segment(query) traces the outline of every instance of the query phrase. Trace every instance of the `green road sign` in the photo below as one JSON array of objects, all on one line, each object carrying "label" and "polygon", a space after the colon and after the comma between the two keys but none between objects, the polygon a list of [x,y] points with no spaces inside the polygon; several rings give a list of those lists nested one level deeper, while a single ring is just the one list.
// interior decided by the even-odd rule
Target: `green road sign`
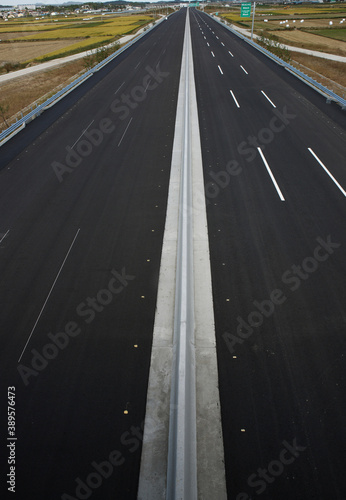
[{"label": "green road sign", "polygon": [[248,3],[242,3],[241,6],[241,13],[240,17],[250,17],[251,15],[251,4],[250,2]]}]

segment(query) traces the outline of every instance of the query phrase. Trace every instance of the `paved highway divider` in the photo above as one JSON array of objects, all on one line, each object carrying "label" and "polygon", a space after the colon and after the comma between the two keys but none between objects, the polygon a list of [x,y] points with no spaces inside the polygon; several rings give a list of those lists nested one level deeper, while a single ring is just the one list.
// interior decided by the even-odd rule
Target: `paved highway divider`
[{"label": "paved highway divider", "polygon": [[15,135],[21,131],[25,126],[48,109],[54,105],[84,82],[94,74],[125,51],[158,26],[165,18],[163,16],[161,20],[157,21],[155,25],[145,31],[109,56],[94,67],[89,70],[58,92],[44,102],[29,113],[21,118],[0,134],[0,147],[3,145]]},{"label": "paved highway divider", "polygon": [[224,460],[218,381],[215,332],[212,297],[210,262],[203,179],[203,172],[189,18],[189,9],[187,9],[184,44],[177,107],[165,228],[163,243],[149,380],[138,496],[138,500],[173,500],[205,498],[226,499]]},{"label": "paved highway divider", "polygon": [[340,105],[344,111],[346,108],[346,100],[304,73],[272,53],[255,42],[251,40],[237,31],[233,29],[224,22],[221,21],[217,16],[213,16],[206,14],[210,17],[215,20],[229,31],[246,42],[253,47],[282,66],[288,71],[303,82],[308,85],[316,91],[323,95],[326,99],[327,103],[333,101]]}]

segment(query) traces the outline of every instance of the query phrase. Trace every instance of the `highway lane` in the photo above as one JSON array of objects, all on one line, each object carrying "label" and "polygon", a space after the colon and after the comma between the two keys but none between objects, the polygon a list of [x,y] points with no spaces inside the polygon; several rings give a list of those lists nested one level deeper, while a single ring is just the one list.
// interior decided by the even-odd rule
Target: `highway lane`
[{"label": "highway lane", "polygon": [[346,495],[344,446],[346,437],[343,422],[346,409],[345,372],[346,295],[345,278],[345,208],[346,170],[345,115],[266,58],[259,55],[209,17],[193,9],[191,20],[192,38],[204,168],[220,382],[220,392],[228,492],[229,498],[240,500],[252,498],[343,499]]},{"label": "highway lane", "polygon": [[[144,416],[159,268],[166,207],[185,18],[183,11],[169,18],[100,75],[91,78],[85,85],[34,122],[2,151],[3,168],[0,174],[0,200],[1,361],[2,371],[1,428],[6,429],[6,387],[16,386],[16,497],[39,500],[70,498],[128,499],[136,498]],[[3,499],[6,494],[6,485],[2,482]],[[6,436],[3,431],[3,461]]]},{"label": "highway lane", "polygon": [[[46,129],[65,113],[70,111],[76,103],[100,82],[107,75],[120,65],[120,63],[135,51],[138,57],[144,62],[148,52],[148,47],[141,48],[141,41],[138,41],[97,72],[90,78],[59,102],[49,109],[44,112],[44,119],[31,122],[20,134],[20,141],[10,141],[1,147],[0,164],[0,169],[4,168],[10,161],[17,157],[20,152],[25,149],[26,145],[31,145],[39,135],[46,131]],[[160,26],[160,24],[146,34],[145,38],[148,43],[151,38]],[[156,41],[155,38],[151,41],[151,47],[157,47],[158,41],[162,40],[162,34],[158,34]],[[140,68],[140,64],[136,69],[135,67],[138,63],[136,62],[129,70],[130,74]],[[161,51],[164,55],[165,48]]]},{"label": "highway lane", "polygon": [[[26,498],[77,498],[75,477],[93,484],[92,498],[135,498],[136,493],[153,318],[165,212],[184,19],[181,12],[151,34],[150,43],[142,42],[101,79],[82,90],[72,109],[56,121],[60,113],[44,115],[17,138],[18,149],[35,136],[35,143],[7,164],[0,177],[2,225],[0,236],[2,295],[2,367],[7,376],[3,383],[18,387],[18,484]],[[340,275],[344,270],[344,195],[308,149],[312,149],[344,188],[344,132],[330,116],[337,111],[317,108],[306,96],[306,89],[292,84],[273,65],[255,57],[215,23],[208,38],[191,17],[207,196],[225,446],[229,498],[248,498],[264,484],[266,498],[329,498],[331,489],[335,498],[343,498],[342,420],[345,406],[343,379],[344,284]],[[267,316],[259,327],[243,327],[246,338],[232,338],[239,316],[247,321],[257,299]],[[17,360],[30,367],[32,348],[54,358],[35,375],[17,371]],[[251,479],[258,482],[250,488],[246,481],[260,467],[270,469],[270,479]],[[302,278],[293,280],[292,264],[310,266]],[[102,482],[94,473],[112,452],[113,471],[104,462]],[[313,261],[304,261],[318,249],[318,267],[312,271]],[[283,293],[271,295],[276,307],[261,302],[279,288]],[[53,337],[60,346],[58,350],[46,347]],[[122,93],[133,95],[131,101],[119,103]],[[281,202],[273,177],[286,199]],[[257,150],[258,140],[269,170]],[[275,115],[269,97],[283,117]],[[334,244],[326,251],[329,233]],[[295,438],[299,448],[291,452]],[[28,387],[21,384],[27,375]],[[53,121],[45,134],[39,135]]]}]

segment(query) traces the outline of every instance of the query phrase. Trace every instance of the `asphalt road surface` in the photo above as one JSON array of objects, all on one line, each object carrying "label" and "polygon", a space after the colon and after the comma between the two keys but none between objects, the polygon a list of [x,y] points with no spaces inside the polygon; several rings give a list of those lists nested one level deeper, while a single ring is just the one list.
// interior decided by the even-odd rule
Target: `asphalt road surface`
[{"label": "asphalt road surface", "polygon": [[[319,96],[289,75],[280,67],[259,55],[245,43],[207,16],[194,10],[191,24],[206,192],[219,368],[219,377],[228,495],[230,499],[245,500],[250,498],[285,499],[345,499],[346,433],[344,422],[346,410],[345,364],[346,334],[346,241],[345,226],[346,178],[346,149],[344,112],[338,112],[339,126],[333,118],[334,110]],[[320,164],[318,158],[339,184],[339,188]]]},{"label": "asphalt road surface", "polygon": [[[8,493],[8,498],[47,500],[66,498],[136,499],[157,287],[166,207],[185,19],[184,13],[180,12],[161,24],[103,72],[94,76],[67,99],[45,113],[11,141],[1,151],[3,166],[0,176],[1,248],[0,270],[1,290],[1,429],[6,429],[7,386],[15,389],[16,429],[15,453],[16,494]],[[7,433],[2,432],[2,457],[7,459],[6,444]],[[2,478],[1,485],[4,499],[8,486]],[[9,464],[1,470],[8,472]]]},{"label": "asphalt road surface", "polygon": [[[156,297],[166,208],[186,9],[177,12],[2,147],[0,153],[0,192],[1,416],[2,498],[45,500],[87,498],[107,500],[136,499]],[[203,13],[190,10],[193,52],[203,158],[218,356],[220,392],[228,498],[238,500],[263,499],[346,500],[345,362],[346,336],[345,232],[346,170],[345,113],[319,96]],[[16,494],[9,493],[4,479],[15,457]],[[9,433],[15,407],[15,436],[8,434],[7,413],[11,413]]]}]

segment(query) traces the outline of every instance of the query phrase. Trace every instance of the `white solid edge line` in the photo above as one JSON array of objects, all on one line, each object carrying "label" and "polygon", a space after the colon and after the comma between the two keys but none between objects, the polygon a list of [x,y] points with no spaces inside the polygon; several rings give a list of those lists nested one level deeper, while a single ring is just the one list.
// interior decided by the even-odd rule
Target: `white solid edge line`
[{"label": "white solid edge line", "polygon": [[307,148],[310,152],[322,167],[343,194],[345,196],[346,196],[346,192],[338,182],[329,171],[318,157],[311,148]]},{"label": "white solid edge line", "polygon": [[262,89],[261,92],[264,96],[270,103],[275,109],[276,107],[276,106],[266,94]]},{"label": "white solid edge line", "polygon": [[257,147],[258,150],[261,156],[263,162],[266,167],[267,170],[276,189],[281,201],[285,201],[285,199],[282,194],[282,193],[268,164],[266,160],[260,147]]},{"label": "white solid edge line", "polygon": [[3,236],[0,241],[0,243],[5,239],[9,232],[9,230],[7,230],[7,231]]},{"label": "white solid edge line", "polygon": [[240,108],[240,106],[232,90],[230,90],[230,92],[238,108]]},{"label": "white solid edge line", "polygon": [[121,138],[119,144],[118,142],[118,147],[119,147],[126,133],[133,118],[132,116],[131,119],[130,119],[128,124]]},{"label": "white solid edge line", "polygon": [[219,64],[218,66],[219,70],[222,75],[223,75],[223,72]]},{"label": "white solid edge line", "polygon": [[20,362],[23,355],[28,344],[37,325],[45,307],[47,303],[55,285],[57,281],[65,263],[73,246],[78,235],[80,231],[80,227],[77,231],[75,236],[63,261],[56,277],[50,290],[38,316],[25,345],[20,356],[18,360],[18,364]]},{"label": "white solid edge line", "polygon": [[241,68],[247,75],[248,73],[242,65],[240,65]]}]

